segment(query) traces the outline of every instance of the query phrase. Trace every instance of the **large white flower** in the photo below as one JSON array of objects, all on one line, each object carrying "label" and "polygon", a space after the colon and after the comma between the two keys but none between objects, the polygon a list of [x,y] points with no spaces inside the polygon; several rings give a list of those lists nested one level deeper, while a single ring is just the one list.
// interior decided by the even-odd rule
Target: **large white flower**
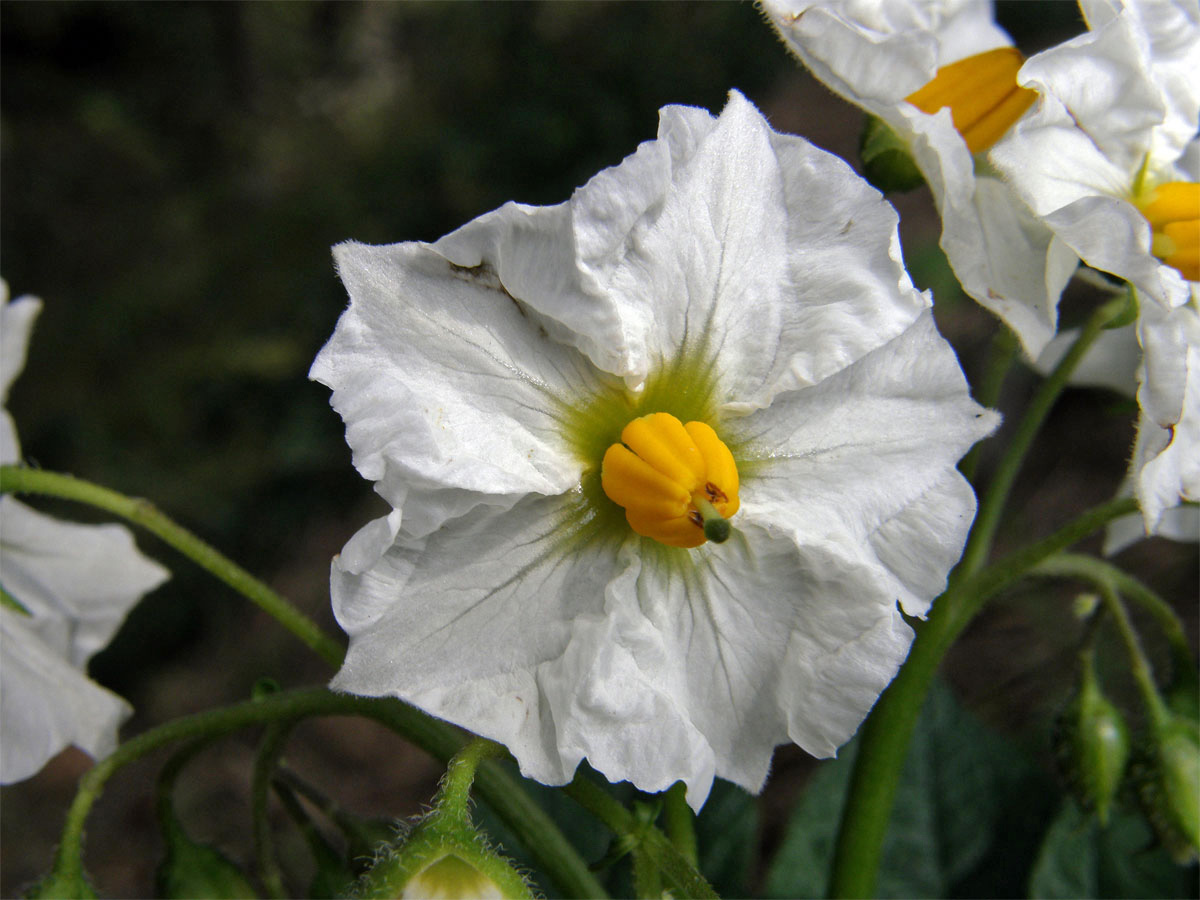
[{"label": "large white flower", "polygon": [[941,246],[965,291],[1014,330],[1029,356],[1035,359],[1056,332],[1058,298],[1077,265],[1077,257],[1039,222],[1002,180],[995,177],[981,155],[1026,109],[1033,96],[1017,89],[1015,74],[1022,58],[1005,32],[993,22],[990,2],[982,0],[762,0],[764,10],[789,47],[813,74],[839,95],[885,122],[907,147],[930,188],[943,222]]},{"label": "large white flower", "polygon": [[[88,658],[108,644],[131,607],[168,577],[167,571],[138,552],[130,532],[119,525],[88,526],[64,522],[36,512],[9,496],[0,497],[0,586],[7,595],[0,609],[0,643],[4,659],[0,672],[0,784],[28,778],[65,747],[74,744],[96,757],[115,749],[118,725],[133,711],[124,700],[90,680],[85,671]],[[6,404],[10,386],[23,367],[32,326],[42,304],[27,296],[8,303],[7,286],[0,285],[0,404]],[[12,464],[21,458],[15,429],[6,409],[0,411],[0,464]]]},{"label": "large white flower", "polygon": [[[736,91],[719,118],[686,106],[662,109],[658,137],[554,207],[504,205],[433,244],[339,245],[334,256],[352,301],[310,374],[330,387],[358,468],[395,509],[354,536],[332,568],[332,603],[351,645],[333,687],[366,695],[394,695],[510,747],[525,775],[549,784],[565,783],[583,758],[609,777],[655,792],[682,778],[697,809],[717,774],[755,791],[763,784],[773,747],[790,739],[816,755],[830,755],[850,736],[905,657],[912,635],[901,614],[923,616],[958,556],[974,511],[974,495],[953,466],[968,446],[994,428],[995,416],[971,402],[954,354],[934,329],[927,296],[913,289],[900,259],[894,210],[843,163],[797,137],[777,134]],[[727,542],[704,541],[712,505],[734,525]],[[663,542],[633,531],[659,528]]]},{"label": "large white flower", "polygon": [[1158,532],[1163,511],[1200,498],[1200,286],[1196,285],[1200,232],[1200,145],[1195,139],[1200,113],[1200,14],[1196,3],[1159,0],[1124,5],[1107,1],[1082,3],[1090,27],[1087,33],[1028,60],[1019,79],[1042,93],[1035,110],[992,150],[992,159],[1040,217],[1091,266],[1128,280],[1138,291],[1136,334],[1141,350],[1137,395],[1141,412],[1131,474],[1148,533]]}]

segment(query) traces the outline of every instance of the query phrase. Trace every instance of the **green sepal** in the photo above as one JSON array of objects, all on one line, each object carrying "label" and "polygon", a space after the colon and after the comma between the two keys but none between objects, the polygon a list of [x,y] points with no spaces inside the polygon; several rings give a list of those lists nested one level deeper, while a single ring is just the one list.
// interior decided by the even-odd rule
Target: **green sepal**
[{"label": "green sepal", "polygon": [[238,866],[216,848],[193,841],[175,821],[164,829],[165,855],[156,872],[156,890],[158,896],[166,898],[256,898],[258,894]]},{"label": "green sepal", "polygon": [[925,184],[925,179],[913,160],[908,146],[883,120],[873,116],[868,116],[861,133],[859,150],[864,176],[871,185],[885,194],[911,191]]},{"label": "green sepal", "polygon": [[1188,717],[1168,712],[1160,721],[1153,723],[1148,737],[1140,743],[1133,770],[1138,799],[1143,811],[1163,846],[1177,863],[1184,865],[1194,862],[1200,855],[1200,725]]},{"label": "green sepal", "polygon": [[1082,655],[1076,692],[1056,723],[1054,739],[1056,762],[1071,792],[1084,809],[1094,811],[1102,824],[1107,824],[1109,810],[1122,781],[1129,758],[1131,746],[1129,731],[1121,712],[1103,695],[1096,678],[1090,653]]},{"label": "green sepal", "polygon": [[366,898],[391,898],[403,896],[493,896],[497,893],[506,898],[532,898],[532,892],[524,877],[505,859],[493,850],[483,836],[467,823],[435,813],[420,822],[398,845],[380,848],[372,867],[361,877],[352,896]]}]

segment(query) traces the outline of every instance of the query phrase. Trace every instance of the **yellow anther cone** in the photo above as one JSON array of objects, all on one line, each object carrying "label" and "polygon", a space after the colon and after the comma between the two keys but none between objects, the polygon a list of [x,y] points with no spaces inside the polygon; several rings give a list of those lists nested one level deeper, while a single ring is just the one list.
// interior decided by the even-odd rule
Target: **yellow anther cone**
[{"label": "yellow anther cone", "polygon": [[1159,185],[1146,193],[1135,202],[1138,208],[1150,223],[1152,228],[1152,253],[1165,263],[1177,269],[1189,281],[1200,281],[1200,183],[1172,182]]},{"label": "yellow anther cone", "polygon": [[950,64],[939,69],[933,80],[905,99],[925,113],[932,114],[949,106],[955,128],[963,137],[971,153],[977,153],[990,147],[1014,124],[1036,99],[1036,93],[1017,84],[1016,75],[1024,61],[1022,54],[1013,47],[999,47]]},{"label": "yellow anther cone", "polygon": [[635,532],[674,547],[696,547],[710,538],[719,541],[729,534],[726,520],[739,509],[737,468],[733,456],[711,427],[698,421],[684,424],[668,413],[655,413],[629,421],[621,433],[622,442],[609,447],[602,462],[601,483],[607,496],[626,510],[626,520]]}]

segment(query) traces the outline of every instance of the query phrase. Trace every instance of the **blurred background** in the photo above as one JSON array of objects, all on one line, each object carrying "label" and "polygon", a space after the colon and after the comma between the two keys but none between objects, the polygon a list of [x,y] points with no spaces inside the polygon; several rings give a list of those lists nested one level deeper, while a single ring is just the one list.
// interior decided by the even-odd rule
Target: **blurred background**
[{"label": "blurred background", "polygon": [[[328,250],[337,241],[432,240],[508,200],[551,204],[655,134],[659,106],[679,102],[719,111],[730,88],[742,90],[780,130],[796,133],[854,163],[862,118],[798,68],[751,3],[46,3],[0,2],[0,270],[14,295],[36,293],[46,304],[9,403],[29,461],[147,498],[253,571],[337,634],[328,606],[328,561],[356,529],[385,508],[355,472],[326,388],[306,381],[307,368],[347,302]],[[171,567],[175,576],[137,609],[111,648],[93,661],[92,675],[131,700],[137,711],[126,736],[179,715],[246,698],[263,675],[289,687],[322,683],[332,673],[271,620],[152,538],[140,535],[141,548]],[[984,719],[1043,757],[1048,722],[1072,677],[1070,591],[1039,590],[998,601],[955,650],[945,668],[956,694]],[[1132,444],[1129,403],[1096,390],[1066,396],[1015,496],[1009,534],[1021,541],[1044,534],[1115,490]],[[371,722],[308,722],[289,743],[288,760],[359,814],[412,815],[429,799],[441,768]],[[90,824],[88,866],[102,894],[148,896],[160,850],[151,797],[160,756],[129,768],[112,781]],[[46,869],[85,756],[67,751],[28,782],[3,789],[1,895],[11,896]],[[251,847],[248,790],[255,734],[225,740],[200,756],[179,785],[179,811],[194,834],[244,861]],[[896,198],[913,280],[935,291],[939,324],[974,378],[995,322],[960,294],[936,246],[939,226],[927,192]],[[768,791],[752,803],[759,838],[747,857],[749,890],[761,890],[761,874],[812,765],[797,748],[781,748]],[[1123,562],[1179,603],[1195,635],[1196,549],[1154,540],[1126,552]],[[1028,53],[1081,30],[1073,3],[1001,3],[997,17]],[[1011,378],[1002,406],[1017,412],[1036,380],[1022,370]],[[76,520],[99,520],[85,508],[35,504]]]}]

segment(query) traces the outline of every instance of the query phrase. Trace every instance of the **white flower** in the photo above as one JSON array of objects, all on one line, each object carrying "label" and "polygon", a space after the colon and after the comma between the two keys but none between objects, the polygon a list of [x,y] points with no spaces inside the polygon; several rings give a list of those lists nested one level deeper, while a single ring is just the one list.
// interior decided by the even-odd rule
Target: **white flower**
[{"label": "white flower", "polygon": [[1087,264],[1125,279],[1136,288],[1138,301],[1137,340],[1141,348],[1137,396],[1141,412],[1131,472],[1134,492],[1141,505],[1146,533],[1158,533],[1163,512],[1200,496],[1200,287],[1196,283],[1200,233],[1200,142],[1195,140],[1200,110],[1200,16],[1196,3],[1157,0],[1136,3],[1084,2],[1089,32],[1030,59],[1021,70],[1020,82],[1036,87],[1042,95],[1034,111],[994,148],[990,156],[1032,208]]},{"label": "white flower", "polygon": [[815,76],[845,99],[884,121],[904,141],[928,184],[942,219],[941,246],[965,291],[1014,330],[1030,357],[1035,359],[1056,332],[1058,298],[1077,265],[1077,257],[1039,222],[1002,180],[992,176],[979,154],[1016,120],[1032,97],[1018,90],[1014,76],[1021,59],[1007,35],[994,22],[987,0],[765,0],[762,7],[789,47]]},{"label": "white flower", "polygon": [[[357,467],[395,510],[357,533],[332,568],[332,603],[351,646],[333,687],[360,694],[396,696],[508,746],[529,778],[564,784],[584,757],[603,774],[655,792],[682,778],[697,809],[717,774],[755,791],[763,784],[774,745],[791,740],[817,755],[830,755],[851,735],[906,655],[912,635],[901,614],[923,616],[958,556],[974,511],[974,495],[953,466],[967,447],[994,428],[996,417],[972,403],[952,350],[935,331],[926,296],[913,289],[900,260],[894,210],[843,163],[796,137],[777,134],[736,91],[719,119],[687,106],[661,110],[659,136],[552,208],[507,204],[434,243],[336,247],[337,266],[352,300],[310,374],[331,388]],[[600,467],[609,448],[623,440],[650,458],[626,426],[637,420],[669,443],[679,436],[658,412],[712,426],[738,467],[716,476],[709,455],[709,495],[734,526],[729,540],[681,550],[633,532]],[[699,501],[663,529],[699,532]]]},{"label": "white flower", "polygon": [[[132,711],[125,701],[86,677],[87,659],[107,644],[132,606],[169,576],[165,569],[141,555],[127,529],[117,525],[88,526],[64,522],[34,511],[7,495],[0,498],[0,588],[25,611],[14,608],[7,600],[0,608],[0,639],[4,660],[0,672],[0,784],[28,778],[65,747],[73,743],[96,757],[115,749],[118,726]],[[29,336],[42,303],[28,296],[9,303],[7,287],[0,284],[0,405],[6,405],[9,387],[24,366]],[[13,464],[21,458],[16,433],[6,409],[0,411],[0,464]]]}]

